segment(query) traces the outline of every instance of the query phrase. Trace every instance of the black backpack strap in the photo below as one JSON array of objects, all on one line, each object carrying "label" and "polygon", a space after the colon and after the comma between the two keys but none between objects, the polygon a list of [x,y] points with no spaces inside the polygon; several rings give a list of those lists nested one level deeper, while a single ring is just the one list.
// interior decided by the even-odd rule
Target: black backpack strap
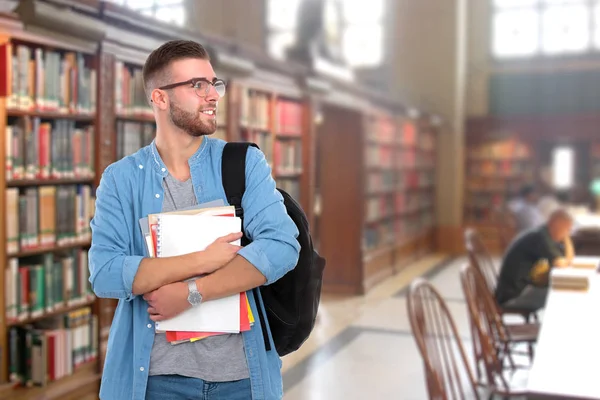
[{"label": "black backpack strap", "polygon": [[[242,199],[246,188],[245,176],[246,156],[248,147],[252,146],[258,148],[257,144],[246,142],[229,142],[225,144],[223,151],[221,167],[222,171],[222,183],[228,203],[235,207],[236,215],[243,220],[243,216]],[[257,294],[258,288],[254,288],[253,292],[260,322],[266,350],[270,352],[271,348],[268,338],[268,335],[264,316],[259,301]],[[243,246],[249,242],[244,233],[241,242]]]},{"label": "black backpack strap", "polygon": [[231,142],[225,144],[222,156],[222,181],[228,203],[236,208],[236,216],[243,218],[243,210],[241,204],[246,185],[245,176],[246,156],[248,147],[251,146],[258,148],[257,144],[245,142]]}]

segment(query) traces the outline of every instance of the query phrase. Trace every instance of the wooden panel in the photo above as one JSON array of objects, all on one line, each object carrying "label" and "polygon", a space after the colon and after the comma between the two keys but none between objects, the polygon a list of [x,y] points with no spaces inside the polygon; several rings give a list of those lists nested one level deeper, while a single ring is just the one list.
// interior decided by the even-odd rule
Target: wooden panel
[{"label": "wooden panel", "polygon": [[2,399],[11,400],[78,400],[85,395],[99,392],[100,376],[97,372],[97,362],[91,362],[81,367],[74,374],[50,383],[46,386],[33,388],[18,388],[4,393]]},{"label": "wooden panel", "polygon": [[[5,273],[7,264],[6,253],[6,222],[5,218],[0,218],[0,313],[0,383],[8,382],[8,357],[9,353],[7,340],[5,296]],[[6,217],[6,207],[5,156],[6,152],[5,149],[6,141],[4,138],[6,130],[6,97],[0,98],[0,132],[2,133],[0,143],[0,214]]]},{"label": "wooden panel", "polygon": [[362,238],[362,225],[364,209],[363,198],[362,157],[362,117],[359,112],[327,105],[324,109],[324,122],[318,129],[318,149],[320,160],[320,181],[322,208],[320,219],[320,251],[327,260],[327,266],[324,272],[324,291],[336,286],[361,288],[364,275],[361,250]]},{"label": "wooden panel", "polygon": [[364,279],[361,294],[365,293],[375,285],[379,283],[383,280],[394,274],[394,247],[390,246],[390,247],[381,251],[374,257],[365,257],[364,262]]},{"label": "wooden panel", "polygon": [[306,214],[309,223],[311,227],[314,225],[314,203],[316,180],[315,182],[316,138],[315,125],[313,121],[314,117],[314,105],[312,99],[307,97],[303,105],[302,144],[302,153],[303,159],[302,163],[303,173],[300,182],[300,199],[302,207]]},{"label": "wooden panel", "polygon": [[464,234],[462,226],[438,226],[436,234],[436,249],[441,252],[452,255],[458,255],[465,254]]},{"label": "wooden panel", "polygon": [[111,54],[102,52],[98,58],[98,65],[99,69],[98,76],[97,99],[98,109],[96,123],[96,145],[95,156],[96,184],[98,184],[102,173],[106,167],[116,160],[116,148],[115,125],[116,121],[115,117],[114,100],[115,96],[114,89],[114,69],[115,57]]}]

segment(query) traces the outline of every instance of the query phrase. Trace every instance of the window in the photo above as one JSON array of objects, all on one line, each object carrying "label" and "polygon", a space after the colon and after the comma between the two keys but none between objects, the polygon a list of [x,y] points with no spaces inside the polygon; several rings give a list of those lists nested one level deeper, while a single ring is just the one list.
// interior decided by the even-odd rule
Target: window
[{"label": "window", "polygon": [[172,23],[181,26],[185,25],[186,20],[185,5],[185,0],[108,0],[117,4],[128,7],[139,12],[144,15],[149,16],[168,23]]},{"label": "window", "polygon": [[574,150],[570,147],[562,146],[564,147],[558,147],[554,149],[552,157],[553,157],[552,164],[553,168],[553,184],[556,189],[568,189],[572,188],[574,179]]},{"label": "window", "polygon": [[[384,34],[383,22],[385,7],[385,0],[374,0],[368,3],[356,0],[325,0],[326,8],[333,9],[337,6],[341,11],[341,44],[344,58],[350,66],[359,67],[377,66],[382,63],[383,56]],[[275,58],[284,59],[287,49],[295,43],[296,36],[298,8],[302,0],[268,0],[267,7],[268,51]],[[337,21],[327,21],[333,24]]]},{"label": "window", "polygon": [[492,30],[493,52],[497,58],[563,55],[564,54],[579,54],[600,49],[600,0],[492,0],[494,4],[493,26]]}]

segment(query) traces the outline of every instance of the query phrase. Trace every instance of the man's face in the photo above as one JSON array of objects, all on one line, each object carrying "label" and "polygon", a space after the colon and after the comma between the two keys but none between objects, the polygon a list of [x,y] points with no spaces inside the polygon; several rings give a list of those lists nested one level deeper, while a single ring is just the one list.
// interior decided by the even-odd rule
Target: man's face
[{"label": "man's face", "polygon": [[[216,116],[219,97],[214,87],[210,86],[208,94],[196,89],[190,85],[184,85],[169,90],[169,116],[173,124],[190,135],[196,137],[205,135],[209,135],[215,132],[217,127]],[[211,82],[215,77],[215,73],[209,61],[200,59],[185,59],[173,62],[170,67],[172,83],[186,81],[192,78],[205,78]]]},{"label": "man's face", "polygon": [[562,241],[569,237],[572,229],[572,221],[564,219],[561,219],[554,222],[554,236],[556,241]]}]

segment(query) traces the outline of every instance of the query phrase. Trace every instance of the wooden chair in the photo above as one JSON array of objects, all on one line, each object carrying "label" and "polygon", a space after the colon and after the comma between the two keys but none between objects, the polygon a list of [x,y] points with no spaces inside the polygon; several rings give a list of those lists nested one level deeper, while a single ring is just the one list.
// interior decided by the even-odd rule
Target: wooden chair
[{"label": "wooden chair", "polygon": [[412,331],[423,361],[429,399],[444,400],[463,399],[467,398],[480,399],[480,395],[462,343],[454,321],[445,302],[439,293],[432,285],[421,278],[417,278],[410,286],[407,297],[407,308]]},{"label": "wooden chair", "polygon": [[[478,269],[484,279],[486,285],[491,296],[493,297],[498,283],[499,270],[476,230],[472,228],[465,229],[465,244],[471,265]],[[527,324],[532,320],[538,321],[537,313],[528,310],[513,308],[507,308],[497,305],[499,312],[503,315],[507,315],[512,314],[522,316]]]},{"label": "wooden chair", "polygon": [[533,355],[531,344],[537,341],[540,327],[538,323],[510,325],[505,324],[497,308],[497,303],[490,295],[483,277],[479,271],[471,265],[467,264],[461,268],[461,283],[467,304],[469,313],[478,382],[482,383],[481,365],[485,372],[486,384],[489,389],[505,395],[517,394],[509,383],[504,374],[506,361],[508,361],[509,372],[514,372],[517,368],[512,355],[518,353],[513,351],[512,346],[519,343],[525,343],[529,345],[528,354],[531,362]]}]

